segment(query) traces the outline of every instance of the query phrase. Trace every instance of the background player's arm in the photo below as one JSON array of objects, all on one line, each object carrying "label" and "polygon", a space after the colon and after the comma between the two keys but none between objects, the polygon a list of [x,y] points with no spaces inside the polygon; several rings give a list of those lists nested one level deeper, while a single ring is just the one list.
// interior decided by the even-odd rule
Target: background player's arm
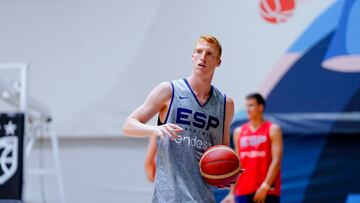
[{"label": "background player's arm", "polygon": [[234,112],[234,103],[232,98],[228,97],[226,99],[226,107],[225,116],[224,127],[223,144],[227,146],[231,145],[230,144],[230,126],[233,118]]},{"label": "background player's arm", "polygon": [[156,140],[157,138],[153,136],[149,138],[148,150],[146,155],[145,162],[145,170],[147,177],[147,179],[151,182],[153,182],[155,178],[156,171],[156,167],[155,158],[157,151],[157,145]]},{"label": "background player's arm", "polygon": [[281,163],[283,154],[283,143],[282,134],[281,130],[279,126],[273,123],[270,129],[271,146],[272,160],[272,161],[269,167],[266,178],[265,178],[264,182],[270,186],[278,173],[281,167]]},{"label": "background player's arm", "polygon": [[[220,202],[223,203],[234,203],[235,201],[235,184],[232,184],[230,187],[230,188],[228,195]],[[233,134],[233,141],[236,153],[239,154],[239,136],[241,131],[241,127],[238,127],[234,129]]]},{"label": "background player's arm", "polygon": [[283,154],[283,143],[282,134],[281,130],[279,126],[275,124],[272,124],[270,128],[271,149],[272,161],[270,165],[265,179],[263,183],[257,191],[254,197],[254,201],[257,202],[263,202],[268,190],[270,189],[270,187],[279,171],[281,167],[281,163]]},{"label": "background player's arm", "polygon": [[158,113],[166,108],[168,104],[172,97],[172,85],[168,82],[164,82],[159,85],[152,90],[143,104],[134,111],[126,120],[123,126],[123,132],[125,135],[137,137],[155,136],[159,136],[163,138],[166,136],[170,137],[174,139],[177,135],[176,133],[183,131],[179,126],[170,123],[159,126],[148,125],[144,123],[146,123],[154,116]]}]

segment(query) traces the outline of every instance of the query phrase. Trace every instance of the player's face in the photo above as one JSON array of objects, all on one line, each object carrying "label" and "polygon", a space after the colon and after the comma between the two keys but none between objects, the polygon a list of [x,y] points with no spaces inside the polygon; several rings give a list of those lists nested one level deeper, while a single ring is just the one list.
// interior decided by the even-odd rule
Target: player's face
[{"label": "player's face", "polygon": [[210,43],[204,40],[200,40],[196,45],[194,52],[192,56],[193,67],[198,69],[201,70],[208,70],[208,69],[212,70],[219,66],[221,61],[219,55],[219,51],[216,45],[212,43]]},{"label": "player's face", "polygon": [[246,108],[247,113],[249,117],[249,118],[253,118],[257,117],[262,116],[263,110],[263,105],[259,104],[256,99],[247,99],[246,102],[245,106]]}]

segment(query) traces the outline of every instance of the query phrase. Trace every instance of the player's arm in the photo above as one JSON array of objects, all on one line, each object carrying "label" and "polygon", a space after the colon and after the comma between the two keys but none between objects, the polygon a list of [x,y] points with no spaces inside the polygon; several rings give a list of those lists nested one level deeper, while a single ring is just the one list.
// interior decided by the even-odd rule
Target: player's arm
[{"label": "player's arm", "polygon": [[[232,184],[230,187],[230,188],[228,195],[220,202],[223,203],[234,203],[235,201],[235,184]],[[234,129],[233,134],[233,141],[236,153],[239,153],[239,136],[241,131],[241,127],[238,127]]]},{"label": "player's arm", "polygon": [[151,182],[153,182],[155,178],[156,168],[155,158],[157,151],[157,146],[156,139],[158,139],[154,136],[152,137],[150,137],[149,140],[148,148],[145,160],[145,170],[147,177],[147,179]]},{"label": "player's arm", "polygon": [[269,167],[265,180],[257,191],[254,197],[254,201],[257,202],[262,202],[266,196],[267,192],[270,188],[276,176],[280,170],[281,166],[281,163],[283,155],[283,141],[282,134],[281,130],[279,126],[273,123],[270,129],[271,149],[272,161]]},{"label": "player's arm", "polygon": [[232,98],[228,97],[226,99],[225,119],[224,124],[224,128],[223,143],[224,145],[229,146],[230,144],[230,126],[233,118],[234,112],[234,103]]},{"label": "player's arm", "polygon": [[172,85],[168,82],[164,82],[159,85],[152,90],[146,99],[145,102],[132,113],[130,115],[125,121],[123,128],[123,133],[128,136],[138,137],[159,136],[163,138],[168,137],[175,139],[178,133],[183,130],[177,125],[169,123],[159,126],[147,125],[146,123],[154,116],[158,113],[166,108],[170,101],[172,97]]},{"label": "player's arm", "polygon": [[281,163],[283,155],[283,143],[282,134],[281,130],[279,126],[273,123],[270,129],[271,146],[272,160],[272,161],[269,167],[266,178],[265,177],[264,183],[270,186],[278,173],[281,167]]}]

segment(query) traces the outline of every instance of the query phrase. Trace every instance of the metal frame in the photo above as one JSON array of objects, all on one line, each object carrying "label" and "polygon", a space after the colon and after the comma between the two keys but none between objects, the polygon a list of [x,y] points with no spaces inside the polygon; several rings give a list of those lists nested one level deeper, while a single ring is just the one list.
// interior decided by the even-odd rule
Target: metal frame
[{"label": "metal frame", "polygon": [[28,74],[29,64],[25,63],[0,63],[0,69],[18,69],[20,74],[19,89],[17,90],[0,81],[0,98],[9,104],[19,109],[20,112],[24,112],[25,118],[25,135],[24,139],[25,147],[25,160],[29,158],[35,142],[44,135],[49,135],[51,139],[51,145],[55,167],[48,169],[42,168],[25,170],[29,173],[40,175],[55,174],[57,178],[60,200],[61,203],[65,203],[65,195],[59,157],[59,149],[58,138],[55,132],[51,117],[50,110],[44,105],[32,98],[28,96]]}]

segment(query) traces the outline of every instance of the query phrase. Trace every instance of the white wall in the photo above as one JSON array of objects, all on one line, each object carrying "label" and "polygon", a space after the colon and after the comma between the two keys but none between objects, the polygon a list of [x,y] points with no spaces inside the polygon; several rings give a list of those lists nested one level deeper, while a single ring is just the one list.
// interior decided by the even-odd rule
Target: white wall
[{"label": "white wall", "polygon": [[191,72],[191,55],[195,40],[202,34],[213,34],[219,38],[224,47],[223,62],[215,77],[214,84],[235,99],[236,110],[242,109],[243,98],[247,93],[259,90],[264,80],[280,57],[315,17],[335,0],[311,1],[302,1],[298,4],[294,14],[286,23],[275,25],[269,24],[260,17],[258,1],[192,1],[156,0],[152,1],[130,0],[118,1],[82,0],[46,1],[42,0],[22,1],[0,1],[0,23],[1,27],[0,42],[0,62],[27,62],[31,63],[30,78],[30,94],[48,106],[53,112],[58,132],[62,136],[97,136],[101,135],[116,136],[120,134],[122,123],[126,116],[142,102],[150,90],[161,81],[185,77]]}]

